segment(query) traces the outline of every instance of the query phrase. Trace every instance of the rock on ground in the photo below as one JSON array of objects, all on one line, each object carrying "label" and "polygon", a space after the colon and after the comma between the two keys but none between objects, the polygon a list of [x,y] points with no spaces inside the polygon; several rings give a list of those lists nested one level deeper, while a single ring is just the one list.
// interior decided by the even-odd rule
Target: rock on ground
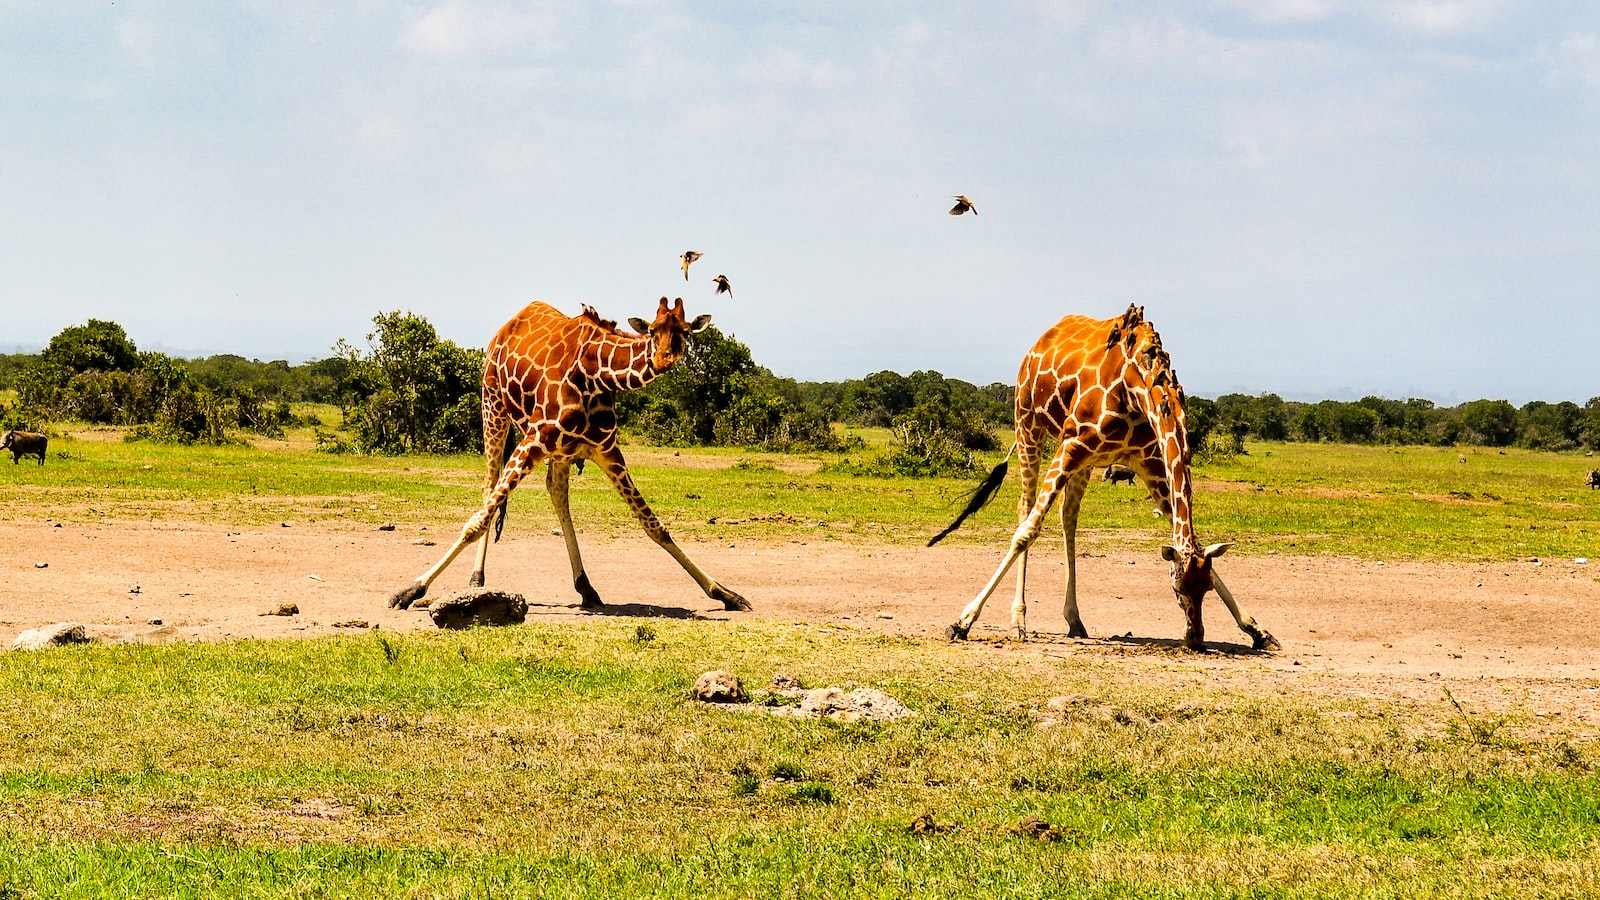
[{"label": "rock on ground", "polygon": [[843,722],[867,721],[872,722],[890,722],[916,714],[892,696],[873,688],[857,688],[848,691],[836,686],[794,692],[782,690],[774,691],[781,696],[799,694],[798,705],[772,708],[773,714],[810,718],[828,718]]},{"label": "rock on ground", "polygon": [[700,674],[691,692],[694,699],[705,702],[724,703],[743,703],[748,700],[748,696],[737,676],[727,671],[713,670]]},{"label": "rock on ground", "polygon": [[88,635],[84,624],[74,623],[58,623],[58,624],[31,629],[20,634],[12,646],[12,650],[33,650],[62,645],[88,643],[92,640]]},{"label": "rock on ground", "polygon": [[448,629],[462,629],[480,625],[495,626],[519,624],[525,620],[527,612],[527,601],[519,594],[484,588],[475,588],[454,593],[439,599],[428,608],[428,613],[437,627]]}]

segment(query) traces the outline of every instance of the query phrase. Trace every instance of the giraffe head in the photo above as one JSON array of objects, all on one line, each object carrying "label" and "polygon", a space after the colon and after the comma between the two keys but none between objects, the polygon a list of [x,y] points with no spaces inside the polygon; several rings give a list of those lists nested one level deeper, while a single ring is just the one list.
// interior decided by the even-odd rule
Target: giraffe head
[{"label": "giraffe head", "polygon": [[648,337],[652,346],[651,364],[657,372],[665,371],[677,362],[684,354],[688,335],[702,332],[711,324],[710,314],[703,314],[690,321],[686,317],[682,298],[677,298],[675,304],[669,307],[667,298],[661,296],[654,321],[648,322],[638,317],[629,318],[629,323],[637,332]]},{"label": "giraffe head", "polygon": [[1185,550],[1173,545],[1162,546],[1162,557],[1172,565],[1172,587],[1188,620],[1184,642],[1190,649],[1199,650],[1204,649],[1204,629],[1201,615],[1202,603],[1206,593],[1213,588],[1212,562],[1230,547],[1231,543],[1218,543],[1206,547]]}]

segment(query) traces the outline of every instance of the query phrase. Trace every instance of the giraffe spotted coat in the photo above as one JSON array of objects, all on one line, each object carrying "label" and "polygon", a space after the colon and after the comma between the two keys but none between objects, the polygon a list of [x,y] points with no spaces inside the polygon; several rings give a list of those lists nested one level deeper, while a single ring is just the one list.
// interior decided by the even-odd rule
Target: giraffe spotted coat
[{"label": "giraffe spotted coat", "polygon": [[[390,597],[389,606],[404,608],[426,594],[428,587],[469,543],[478,541],[477,559],[469,583],[482,586],[492,518],[524,476],[547,461],[546,486],[562,529],[572,569],[574,587],[586,609],[602,605],[583,566],[568,503],[569,472],[575,461],[589,460],[598,465],[636,515],[646,533],[676,559],[706,594],[730,609],[750,609],[746,600],[708,576],[677,546],[634,484],[616,439],[615,394],[642,387],[674,365],[683,356],[689,336],[709,326],[710,316],[687,320],[681,297],[671,307],[663,296],[653,321],[629,319],[637,334],[627,334],[586,305],[581,315],[569,317],[545,303],[532,303],[496,332],[485,352],[482,397],[486,474],[482,503],[463,526],[460,536],[433,567]],[[522,437],[508,455],[504,453],[513,425]]]},{"label": "giraffe spotted coat", "polygon": [[[1104,320],[1069,315],[1045,332],[1022,360],[1014,398],[1016,445],[1020,474],[1019,524],[1004,559],[991,578],[948,631],[952,639],[966,638],[987,599],[1013,564],[1019,565],[1012,621],[1015,637],[1026,638],[1025,578],[1027,550],[1039,534],[1050,506],[1059,498],[1065,538],[1066,576],[1063,611],[1072,637],[1088,637],[1076,606],[1075,535],[1078,512],[1093,467],[1120,464],[1132,469],[1172,525],[1172,538],[1161,554],[1172,566],[1172,586],[1186,618],[1185,644],[1198,650],[1205,645],[1200,605],[1207,590],[1215,589],[1256,649],[1277,649],[1277,641],[1242,611],[1213,568],[1213,560],[1227,550],[1227,543],[1200,547],[1193,528],[1188,444],[1183,392],[1155,328],[1143,318],[1143,309],[1131,305],[1122,317]],[[1059,448],[1040,477],[1042,451],[1046,437],[1060,440]],[[991,478],[991,491],[1004,471],[1004,462]]]}]

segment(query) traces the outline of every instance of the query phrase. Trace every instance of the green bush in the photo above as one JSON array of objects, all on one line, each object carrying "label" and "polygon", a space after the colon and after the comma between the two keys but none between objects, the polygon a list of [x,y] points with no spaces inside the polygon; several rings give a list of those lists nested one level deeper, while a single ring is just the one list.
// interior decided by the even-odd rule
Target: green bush
[{"label": "green bush", "polygon": [[796,406],[782,396],[769,372],[755,363],[748,347],[713,326],[689,338],[684,356],[676,365],[639,391],[618,394],[616,406],[620,424],[656,443],[671,446],[743,446],[774,450],[843,450],[845,443],[818,410]]},{"label": "green bush", "polygon": [[953,421],[950,412],[943,407],[927,404],[916,407],[892,420],[890,448],[863,460],[847,459],[826,467],[829,471],[880,477],[919,477],[966,476],[982,469],[968,445],[987,437],[993,448],[998,448],[998,440],[991,434],[973,430],[981,427],[969,422]]},{"label": "green bush", "polygon": [[481,389],[483,351],[465,349],[439,337],[433,326],[421,317],[396,311],[374,317],[376,331],[367,336],[371,353],[363,353],[341,339],[334,349],[346,362],[347,372],[342,389],[348,412],[346,421],[358,450],[377,453],[482,451]]}]

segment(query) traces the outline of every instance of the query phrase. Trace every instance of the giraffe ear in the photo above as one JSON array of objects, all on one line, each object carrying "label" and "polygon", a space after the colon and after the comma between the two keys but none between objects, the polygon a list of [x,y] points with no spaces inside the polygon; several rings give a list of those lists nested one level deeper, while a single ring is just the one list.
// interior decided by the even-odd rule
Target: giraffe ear
[{"label": "giraffe ear", "polygon": [[641,334],[648,334],[650,330],[650,324],[641,318],[637,317],[630,317],[628,321],[631,327]]},{"label": "giraffe ear", "polygon": [[688,329],[691,334],[697,334],[703,332],[710,326],[712,317],[710,314],[703,314],[695,318]]},{"label": "giraffe ear", "polygon": [[1172,562],[1176,560],[1180,552],[1175,546],[1169,545],[1164,545],[1161,549],[1161,554],[1163,559],[1168,562]]},{"label": "giraffe ear", "polygon": [[1201,556],[1205,559],[1212,559],[1222,555],[1233,545],[1230,541],[1211,545],[1203,549]]}]

